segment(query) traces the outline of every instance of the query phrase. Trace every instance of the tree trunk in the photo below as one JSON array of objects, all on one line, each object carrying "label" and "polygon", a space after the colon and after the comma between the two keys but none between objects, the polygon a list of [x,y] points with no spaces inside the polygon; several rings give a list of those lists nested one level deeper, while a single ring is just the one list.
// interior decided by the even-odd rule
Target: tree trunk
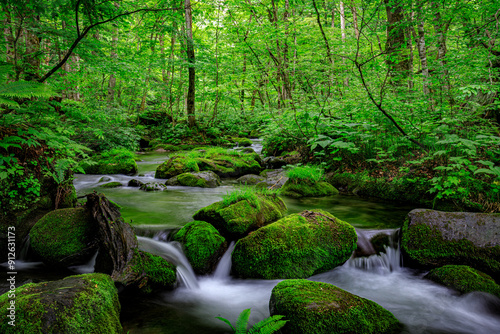
[{"label": "tree trunk", "polygon": [[386,6],[387,20],[388,24],[387,29],[387,42],[386,44],[387,62],[389,69],[389,73],[394,79],[394,83],[398,83],[408,77],[409,71],[409,57],[407,53],[407,44],[405,40],[405,36],[403,8],[401,4],[397,4],[390,0],[384,0]]},{"label": "tree trunk", "polygon": [[186,50],[188,61],[188,70],[189,76],[188,85],[187,102],[186,100],[187,108],[188,124],[190,128],[196,127],[195,110],[195,59],[193,39],[192,28],[192,15],[191,0],[185,0],[185,9],[186,31]]},{"label": "tree trunk", "polygon": [[450,86],[449,84],[449,80],[446,57],[447,50],[446,41],[446,33],[447,27],[445,27],[443,22],[441,16],[437,2],[432,2],[431,7],[435,15],[433,24],[435,32],[437,36],[437,49],[438,47],[437,59],[441,69],[441,83],[442,91],[447,94],[450,99],[450,104],[453,104],[452,98],[449,95]]},{"label": "tree trunk", "polygon": [[427,60],[427,54],[426,50],[425,35],[424,24],[421,20],[417,25],[418,36],[417,41],[417,46],[421,65],[423,80],[423,92],[426,96],[430,94],[429,71]]},{"label": "tree trunk", "polygon": [[[342,43],[345,44],[346,40],[346,31],[345,33],[346,28],[345,19],[345,15],[344,2],[340,0],[340,21],[341,31]],[[347,88],[349,85],[349,79],[346,74],[346,76],[344,79],[344,84]],[[344,69],[345,67],[345,58],[342,58],[342,63]]]},{"label": "tree trunk", "polygon": [[[111,72],[108,84],[108,96],[107,98],[108,106],[112,106],[114,103],[116,80],[115,74]],[[117,59],[117,55],[115,51],[117,46],[118,38],[118,30],[116,27],[113,36],[111,45],[112,47],[110,57],[113,62]]]}]

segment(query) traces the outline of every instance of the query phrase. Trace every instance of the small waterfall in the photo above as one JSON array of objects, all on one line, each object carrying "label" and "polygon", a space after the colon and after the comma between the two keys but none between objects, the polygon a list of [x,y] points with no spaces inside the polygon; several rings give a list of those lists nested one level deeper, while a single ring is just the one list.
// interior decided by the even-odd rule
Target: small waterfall
[{"label": "small waterfall", "polygon": [[[399,228],[398,230],[387,230],[377,233],[378,234],[383,233],[388,235],[389,246],[384,245],[384,251],[377,255],[373,246],[369,240],[369,238],[373,237],[375,231],[365,231],[357,230],[358,237],[358,241],[357,245],[360,250],[356,251],[357,255],[361,255],[361,257],[353,257],[345,264],[349,266],[381,274],[387,274],[394,271],[399,271],[402,266],[402,259],[399,245],[396,240],[399,232]],[[368,256],[362,256],[364,255],[370,255]]]},{"label": "small waterfall", "polygon": [[18,260],[27,261],[29,258],[30,242],[30,238],[29,233],[26,238],[25,238],[22,246],[17,258]]},{"label": "small waterfall", "polygon": [[75,272],[80,274],[93,273],[96,261],[97,256],[98,254],[98,250],[87,263],[83,265],[73,266],[69,267],[69,269]]},{"label": "small waterfall", "polygon": [[235,246],[235,242],[233,241],[232,241],[229,246],[227,250],[224,254],[219,262],[213,275],[214,278],[217,279],[224,280],[229,278],[230,277],[231,265],[231,254]]},{"label": "small waterfall", "polygon": [[199,288],[199,284],[192,268],[188,260],[182,250],[179,243],[175,242],[163,242],[144,237],[139,237],[138,235],[137,239],[139,243],[139,248],[144,251],[160,256],[177,266],[177,274],[180,281],[189,289],[195,289]]}]

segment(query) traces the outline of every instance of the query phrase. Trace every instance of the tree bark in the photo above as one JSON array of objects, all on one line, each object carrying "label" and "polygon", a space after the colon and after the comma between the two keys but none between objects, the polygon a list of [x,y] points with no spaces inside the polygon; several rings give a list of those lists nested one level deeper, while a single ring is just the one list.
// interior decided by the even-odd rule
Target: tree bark
[{"label": "tree bark", "polygon": [[187,108],[188,124],[190,128],[196,127],[195,108],[195,58],[193,38],[192,29],[192,15],[191,0],[185,0],[185,10],[186,32],[186,52],[188,60],[188,74],[189,72],[188,86],[187,101],[186,100]]},{"label": "tree bark", "polygon": [[384,0],[386,5],[387,21],[388,24],[387,29],[387,44],[386,42],[387,63],[390,75],[394,78],[395,83],[398,83],[408,77],[409,71],[409,58],[407,52],[407,44],[405,40],[405,29],[403,28],[404,18],[402,5],[390,0]]}]

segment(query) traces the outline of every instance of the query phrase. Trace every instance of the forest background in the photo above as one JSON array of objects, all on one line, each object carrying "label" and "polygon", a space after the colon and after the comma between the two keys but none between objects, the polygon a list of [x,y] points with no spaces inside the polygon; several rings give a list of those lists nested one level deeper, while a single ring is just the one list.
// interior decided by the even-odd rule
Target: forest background
[{"label": "forest background", "polygon": [[231,146],[236,137],[262,137],[265,155],[298,155],[303,163],[322,167],[333,185],[364,195],[477,211],[500,212],[500,121],[499,82],[500,56],[499,38],[500,10],[497,0],[449,1],[363,0],[212,0],[106,1],[84,0],[1,0],[0,91],[0,197],[3,219],[13,212],[25,210],[39,201],[49,178],[59,196],[66,190],[74,172],[82,172],[81,164],[97,155],[126,156],[141,148],[172,150],[182,144]]}]

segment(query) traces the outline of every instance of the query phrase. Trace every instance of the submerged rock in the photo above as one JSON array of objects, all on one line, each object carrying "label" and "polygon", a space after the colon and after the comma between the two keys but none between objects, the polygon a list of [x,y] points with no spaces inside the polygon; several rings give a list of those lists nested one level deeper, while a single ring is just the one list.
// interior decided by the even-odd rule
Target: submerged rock
[{"label": "submerged rock", "polygon": [[297,179],[288,179],[281,189],[281,195],[287,196],[295,198],[308,197],[318,197],[336,195],[340,192],[337,189],[327,182],[312,182],[307,180]]},{"label": "submerged rock", "polygon": [[101,188],[114,188],[123,186],[120,182],[114,181],[115,182],[111,182],[100,185]]},{"label": "submerged rock", "polygon": [[288,322],[280,331],[284,334],[292,334],[312,333],[316,334],[365,333],[398,333],[403,328],[393,314],[374,302],[350,293],[331,284],[310,281],[302,279],[280,281],[273,289],[269,303],[271,316],[276,315],[283,315]]},{"label": "submerged rock", "polygon": [[351,225],[336,218],[330,214],[321,210],[314,211],[304,211],[298,214],[293,214],[261,228],[238,241],[232,254],[233,273],[244,278],[284,279],[282,278],[304,278],[333,269],[347,261],[356,247],[357,236],[355,230]]},{"label": "submerged rock", "polygon": [[133,179],[129,181],[128,184],[129,187],[139,187],[143,185],[144,183],[144,182],[134,179]]},{"label": "submerged rock", "polygon": [[428,268],[438,267],[449,264],[467,265],[491,275],[496,279],[500,279],[500,214],[469,213],[459,212],[445,212],[423,209],[415,209],[409,213],[402,229],[401,242],[401,249],[407,264],[419,267]]},{"label": "submerged rock", "polygon": [[202,275],[211,273],[215,268],[219,259],[224,253],[227,248],[227,243],[226,241],[213,226],[206,222],[200,221],[193,221],[185,225],[173,236],[173,240],[180,242],[183,246],[185,255],[196,273]]},{"label": "submerged rock", "polygon": [[266,178],[258,175],[251,174],[247,174],[237,179],[237,181],[239,184],[248,185],[254,185],[260,182],[264,182]]},{"label": "submerged rock", "polygon": [[[16,299],[11,299],[7,293],[0,296],[0,314],[3,320],[0,324],[0,332],[5,333],[116,333],[122,333],[122,328],[119,317],[120,313],[120,307],[117,290],[109,276],[104,274],[87,274],[67,277],[61,280],[36,284],[30,283],[17,288],[14,292]],[[15,300],[15,327],[8,324],[10,312],[11,300]]]},{"label": "submerged rock", "polygon": [[166,185],[158,182],[148,182],[141,185],[140,185],[139,189],[147,192],[152,191],[163,191],[167,189]]},{"label": "submerged rock", "polygon": [[283,201],[277,196],[257,194],[251,199],[242,199],[232,203],[226,203],[223,201],[217,202],[199,210],[193,217],[196,220],[206,221],[215,227],[222,235],[230,240],[241,238],[251,231],[270,223],[282,217],[286,211],[286,207]]},{"label": "submerged rock", "polygon": [[62,266],[71,266],[86,263],[97,250],[97,245],[95,225],[89,213],[83,208],[70,208],[51,211],[41,218],[34,226],[30,232],[30,236],[31,246],[35,252],[41,258],[43,262],[49,265]]},{"label": "submerged rock", "polygon": [[211,171],[202,171],[204,172],[192,173],[184,173],[171,178],[167,180],[166,184],[172,186],[187,186],[192,187],[213,188],[217,187],[221,185],[220,179],[218,175]]},{"label": "submerged rock", "polygon": [[487,292],[500,298],[500,285],[496,284],[495,280],[488,275],[472,268],[468,266],[460,265],[448,265],[431,270],[424,278],[426,278],[438,283],[454,289],[462,293],[467,293],[477,291]]}]

